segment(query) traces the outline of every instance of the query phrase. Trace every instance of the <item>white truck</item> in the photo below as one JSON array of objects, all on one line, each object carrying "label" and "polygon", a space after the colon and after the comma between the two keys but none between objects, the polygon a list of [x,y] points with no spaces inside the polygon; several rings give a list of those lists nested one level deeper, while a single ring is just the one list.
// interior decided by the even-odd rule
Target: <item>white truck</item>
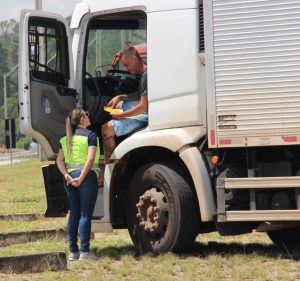
[{"label": "white truck", "polygon": [[[111,62],[115,54],[127,44],[147,44],[149,125],[121,141],[112,155],[112,163],[106,166],[104,188],[99,191],[93,219],[93,231],[109,231],[120,228],[128,228],[131,237],[138,250],[158,253],[183,251],[190,247],[199,233],[217,231],[222,235],[233,235],[258,231],[266,232],[275,243],[290,246],[300,242],[300,148],[300,1],[284,0],[271,1],[267,0],[187,0],[183,1],[161,0],[84,0],[75,7],[70,28],[63,17],[45,12],[22,10],[20,26],[19,87],[20,122],[22,132],[35,138],[43,147],[48,160],[55,160],[58,151],[59,137],[64,134],[65,115],[76,106],[81,106],[92,114],[93,128],[100,135],[100,127],[108,118],[102,109],[108,99],[121,92],[132,90],[125,72],[103,67]],[[61,216],[67,214],[67,204],[61,177],[54,163],[43,168],[48,207],[46,216]]]}]

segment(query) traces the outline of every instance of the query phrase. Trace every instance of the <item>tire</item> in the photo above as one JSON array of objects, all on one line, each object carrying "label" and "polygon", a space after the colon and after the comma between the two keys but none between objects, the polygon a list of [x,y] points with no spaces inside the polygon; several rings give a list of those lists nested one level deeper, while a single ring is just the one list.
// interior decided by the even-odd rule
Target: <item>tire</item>
[{"label": "tire", "polygon": [[279,246],[292,247],[296,247],[294,246],[300,245],[300,227],[295,227],[293,228],[284,229],[278,230],[268,231],[267,234],[272,241],[274,243]]},{"label": "tire", "polygon": [[189,249],[198,233],[200,220],[200,215],[196,195],[182,175],[178,167],[168,164],[149,164],[139,169],[134,176],[130,185],[128,203],[129,203],[128,218],[128,230],[132,240],[136,247],[139,253],[150,252],[158,254],[168,252],[181,252]]}]

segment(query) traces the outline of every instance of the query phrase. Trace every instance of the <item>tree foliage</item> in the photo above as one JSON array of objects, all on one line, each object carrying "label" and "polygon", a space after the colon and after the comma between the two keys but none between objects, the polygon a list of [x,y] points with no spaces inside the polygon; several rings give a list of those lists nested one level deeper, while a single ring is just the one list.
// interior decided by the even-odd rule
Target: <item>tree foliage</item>
[{"label": "tree foliage", "polygon": [[[14,20],[0,22],[0,75],[1,73],[0,82],[0,117],[2,121],[4,118],[4,90],[3,75],[6,75],[18,62],[18,34],[19,24]],[[11,72],[7,79],[7,106],[8,118],[18,118],[18,86],[17,67],[14,72]],[[4,122],[0,122],[0,145],[5,142]],[[16,135],[18,136],[18,140],[25,136],[20,135],[18,125]]]}]

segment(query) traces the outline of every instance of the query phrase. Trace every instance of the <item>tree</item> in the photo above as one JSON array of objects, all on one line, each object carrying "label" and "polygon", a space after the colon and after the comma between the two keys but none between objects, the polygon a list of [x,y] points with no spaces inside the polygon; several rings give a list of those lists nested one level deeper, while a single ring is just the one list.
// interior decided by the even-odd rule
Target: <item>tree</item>
[{"label": "tree", "polygon": [[12,19],[9,20],[0,22],[0,34],[5,37],[4,38],[8,36],[14,32],[15,32],[15,28],[17,24],[16,20]]}]

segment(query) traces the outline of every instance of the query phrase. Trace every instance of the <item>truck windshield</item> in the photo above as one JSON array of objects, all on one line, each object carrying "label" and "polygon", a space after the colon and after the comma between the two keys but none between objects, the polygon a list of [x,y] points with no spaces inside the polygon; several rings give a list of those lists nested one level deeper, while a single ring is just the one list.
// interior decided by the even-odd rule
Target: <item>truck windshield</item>
[{"label": "truck windshield", "polygon": [[101,76],[105,74],[107,70],[114,69],[123,69],[119,63],[118,56],[120,50],[129,45],[140,45],[146,43],[146,32],[145,25],[141,19],[115,20],[96,20],[91,23],[89,33],[86,54],[86,71],[92,74],[92,75]]}]

